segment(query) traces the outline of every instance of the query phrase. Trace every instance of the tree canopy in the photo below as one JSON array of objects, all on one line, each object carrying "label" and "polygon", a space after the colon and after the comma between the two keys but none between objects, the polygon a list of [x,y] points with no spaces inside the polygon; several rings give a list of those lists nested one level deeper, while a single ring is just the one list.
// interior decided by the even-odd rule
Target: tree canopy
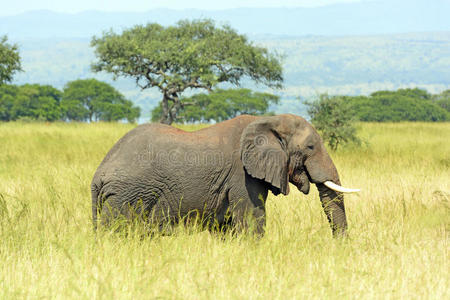
[{"label": "tree canopy", "polygon": [[139,107],[134,107],[131,101],[127,100],[118,92],[108,84],[92,79],[86,80],[78,80],[68,83],[63,92],[49,85],[27,84],[21,86],[5,84],[0,85],[0,121],[28,120],[51,121],[56,121],[60,120],[69,121],[82,121],[93,120],[110,121],[127,120],[132,123],[139,117],[140,111]]},{"label": "tree canopy", "polygon": [[448,112],[450,113],[450,89],[448,89],[439,94],[435,95],[432,96],[432,98],[433,102],[444,109]]},{"label": "tree canopy", "polygon": [[[450,119],[449,113],[443,108],[445,100],[441,105],[432,101],[433,96],[424,90],[416,89],[400,89],[396,91],[380,91],[373,93],[369,96],[344,96],[346,102],[349,102],[356,117],[362,121],[390,122],[407,121],[446,121]],[[444,93],[440,99],[445,99]]]},{"label": "tree canopy", "polygon": [[62,93],[58,90],[49,85],[27,84],[22,86],[8,85],[0,85],[0,120],[4,121],[8,121],[20,119],[30,119],[46,121],[51,121],[60,120],[61,112],[59,105]]},{"label": "tree canopy", "polygon": [[[279,97],[275,95],[267,93],[254,92],[249,89],[217,89],[208,94],[201,93],[187,98],[182,98],[183,103],[195,103],[195,105],[185,105],[178,115],[178,120],[189,123],[202,122],[210,122],[212,121],[219,122],[233,118],[241,114],[263,115],[272,113],[268,111],[270,104],[276,105],[279,101]],[[162,112],[162,107],[160,105],[152,111],[152,121],[158,121]]]},{"label": "tree canopy", "polygon": [[104,33],[102,37],[94,37],[91,42],[98,60],[91,66],[95,72],[103,71],[110,72],[116,77],[121,76],[133,78],[141,89],[158,88],[162,94],[161,113],[160,122],[169,124],[176,120],[177,115],[184,105],[180,95],[188,89],[195,89],[199,88],[211,91],[218,83],[225,82],[238,85],[244,77],[274,88],[280,88],[283,80],[282,73],[282,68],[277,56],[268,52],[265,48],[255,46],[244,36],[239,34],[229,26],[216,27],[212,20],[197,20],[193,21],[183,20],[172,26],[164,27],[155,23],[148,24],[144,26],[139,25],[118,34],[111,31]]},{"label": "tree canopy", "polygon": [[17,44],[11,44],[7,43],[7,36],[2,36],[4,37],[0,37],[0,84],[5,84],[3,83],[11,82],[15,73],[19,71],[22,71],[20,57]]},{"label": "tree canopy", "polygon": [[90,79],[80,80],[82,79],[68,82],[65,87],[61,105],[65,113],[65,118],[73,120],[82,121],[86,120],[93,121],[117,121],[122,119],[126,119],[130,122],[134,122],[140,115],[140,108],[134,107],[131,101],[125,99],[123,95],[107,83],[99,81],[95,79]]}]

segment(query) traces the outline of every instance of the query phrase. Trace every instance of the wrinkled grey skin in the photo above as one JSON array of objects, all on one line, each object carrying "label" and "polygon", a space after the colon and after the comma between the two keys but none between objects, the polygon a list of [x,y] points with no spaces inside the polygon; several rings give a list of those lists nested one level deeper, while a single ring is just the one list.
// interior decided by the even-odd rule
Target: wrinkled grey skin
[{"label": "wrinkled grey skin", "polygon": [[259,233],[264,233],[265,217],[264,203],[270,190],[276,195],[289,193],[289,181],[304,193],[308,194],[311,182],[317,185],[323,207],[335,236],[345,234],[347,227],[343,196],[324,186],[323,182],[328,180],[340,185],[338,173],[322,142],[321,138],[309,123],[302,118],[289,114],[269,117],[242,116],[193,132],[187,132],[163,124],[147,124],[139,126],[128,133],[114,145],[96,171],[91,185],[92,195],[93,223],[96,228],[99,214],[101,224],[106,225],[119,216],[127,218],[137,215],[149,222],[160,224],[164,221],[176,222],[195,211],[211,224],[225,225],[228,221],[237,231],[248,230],[250,215],[255,222],[254,230]]}]

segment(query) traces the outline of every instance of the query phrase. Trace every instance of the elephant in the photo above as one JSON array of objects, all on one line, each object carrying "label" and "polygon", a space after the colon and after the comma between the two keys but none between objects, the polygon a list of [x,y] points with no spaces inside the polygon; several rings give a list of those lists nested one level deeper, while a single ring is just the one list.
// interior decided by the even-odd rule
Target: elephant
[{"label": "elephant", "polygon": [[161,226],[165,221],[172,225],[193,214],[218,227],[229,226],[236,232],[251,231],[263,236],[266,222],[265,202],[270,191],[275,195],[289,195],[290,182],[305,194],[309,193],[311,182],[318,188],[320,199],[334,236],[346,235],[347,225],[343,193],[356,191],[342,187],[337,170],[316,130],[303,118],[290,113],[272,116],[260,116],[242,115],[193,132],[187,132],[168,125],[153,123],[140,125],[123,136],[110,150],[96,171],[91,184],[93,224],[96,229],[98,225],[107,226],[117,218],[134,219],[138,216],[143,221]]}]

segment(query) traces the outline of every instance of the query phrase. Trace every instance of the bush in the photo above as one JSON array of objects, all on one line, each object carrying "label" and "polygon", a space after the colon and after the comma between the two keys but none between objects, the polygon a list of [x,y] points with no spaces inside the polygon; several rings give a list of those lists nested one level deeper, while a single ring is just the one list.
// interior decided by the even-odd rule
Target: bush
[{"label": "bush", "polygon": [[318,100],[311,102],[307,101],[303,102],[308,106],[308,113],[311,118],[312,123],[321,134],[324,141],[333,151],[337,150],[339,146],[348,143],[354,143],[360,145],[362,141],[357,136],[357,130],[354,124],[355,118],[354,120],[352,109],[348,102],[347,103],[343,97],[335,96],[329,96],[325,94],[320,95]]}]

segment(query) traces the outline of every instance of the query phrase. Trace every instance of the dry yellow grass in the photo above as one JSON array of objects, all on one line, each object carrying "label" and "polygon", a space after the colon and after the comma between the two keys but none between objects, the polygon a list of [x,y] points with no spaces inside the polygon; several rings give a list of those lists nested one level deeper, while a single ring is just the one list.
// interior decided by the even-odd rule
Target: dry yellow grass
[{"label": "dry yellow grass", "polygon": [[144,238],[132,233],[125,237],[119,234],[100,233],[96,238],[92,232],[89,184],[96,167],[114,142],[133,126],[122,124],[33,124],[7,123],[0,126],[0,298],[113,299],[165,298],[170,299],[272,299],[333,298],[356,299],[415,298],[446,299],[450,297],[450,265],[448,260],[450,223],[449,201],[450,165],[450,124],[401,123],[397,124],[362,124],[362,134],[371,145],[361,148],[347,148],[332,154],[344,185],[362,188],[362,193],[346,197],[350,239],[346,240],[333,239],[315,190],[307,196],[295,191],[286,197],[270,197],[268,201],[267,235],[259,240],[247,235],[223,240],[205,231],[189,233],[181,227],[173,236]]}]

